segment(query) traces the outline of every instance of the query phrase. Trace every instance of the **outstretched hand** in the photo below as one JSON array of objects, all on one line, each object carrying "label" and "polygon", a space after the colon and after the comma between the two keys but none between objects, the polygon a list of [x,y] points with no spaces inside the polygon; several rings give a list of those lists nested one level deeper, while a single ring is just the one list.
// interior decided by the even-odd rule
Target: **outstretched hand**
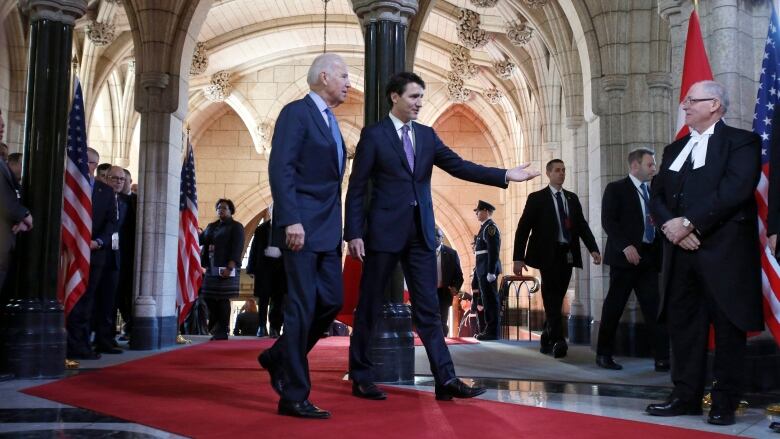
[{"label": "outstretched hand", "polygon": [[520,182],[529,180],[541,175],[541,171],[530,169],[526,169],[531,163],[523,163],[516,167],[508,170],[506,174],[507,182]]}]

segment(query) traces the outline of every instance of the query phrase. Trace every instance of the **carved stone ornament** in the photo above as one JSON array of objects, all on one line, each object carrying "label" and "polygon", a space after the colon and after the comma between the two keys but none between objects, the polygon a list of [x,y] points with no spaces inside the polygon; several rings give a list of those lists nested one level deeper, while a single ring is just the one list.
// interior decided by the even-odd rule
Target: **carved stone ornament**
[{"label": "carved stone ornament", "polygon": [[116,29],[114,24],[94,21],[87,25],[86,33],[88,38],[94,45],[99,47],[106,46],[112,43],[116,36]]},{"label": "carved stone ornament", "polygon": [[205,72],[208,66],[209,62],[208,54],[205,43],[201,42],[197,42],[193,55],[191,63],[190,76],[196,76],[201,74]]},{"label": "carved stone ornament", "polygon": [[270,123],[264,121],[259,124],[257,128],[257,133],[261,143],[263,150],[270,150],[274,126]]},{"label": "carved stone ornament", "polygon": [[495,88],[490,88],[485,91],[484,94],[485,99],[492,105],[498,105],[501,101],[504,96],[503,92]]},{"label": "carved stone ornament", "polygon": [[490,41],[485,30],[479,28],[480,22],[481,22],[479,14],[473,11],[466,9],[460,9],[459,14],[459,23],[457,27],[458,31],[458,40],[466,47],[471,49],[480,48],[486,45]]},{"label": "carved stone ornament", "polygon": [[101,0],[107,3],[113,4],[117,5],[122,6],[122,0]]},{"label": "carved stone ornament", "polygon": [[450,54],[450,66],[453,72],[457,73],[461,77],[465,79],[470,79],[476,76],[479,70],[478,66],[470,62],[471,60],[469,49],[456,43],[452,48]]},{"label": "carved stone ornament", "polygon": [[497,61],[493,65],[497,75],[502,79],[506,80],[510,79],[513,73],[516,68],[515,64],[507,60]]},{"label": "carved stone ornament", "polygon": [[525,45],[529,43],[533,35],[534,30],[525,22],[520,23],[513,23],[508,25],[507,30],[507,36],[510,41],[513,45],[520,46]]},{"label": "carved stone ornament", "polygon": [[447,93],[449,100],[456,102],[462,102],[466,101],[470,97],[471,91],[465,88],[463,79],[453,72],[449,72],[447,78],[448,78],[447,87]]},{"label": "carved stone ornament", "polygon": [[526,5],[532,8],[537,9],[543,8],[548,2],[548,0],[523,0]]},{"label": "carved stone ornament", "polygon": [[497,4],[498,0],[471,0],[472,5],[483,8],[489,8],[493,7]]},{"label": "carved stone ornament", "polygon": [[136,68],[136,63],[135,59],[130,59],[132,60],[128,61],[128,73],[131,74],[135,74]]},{"label": "carved stone ornament", "polygon": [[231,74],[227,71],[220,71],[211,76],[210,84],[205,88],[204,93],[207,99],[216,102],[224,101],[228,97],[229,97],[232,91],[232,87],[229,81]]}]

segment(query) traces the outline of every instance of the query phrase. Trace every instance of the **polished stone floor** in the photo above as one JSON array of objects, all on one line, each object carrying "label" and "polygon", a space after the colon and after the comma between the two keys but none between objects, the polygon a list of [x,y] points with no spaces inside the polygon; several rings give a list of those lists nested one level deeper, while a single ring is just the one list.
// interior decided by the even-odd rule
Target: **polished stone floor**
[{"label": "polished stone floor", "polygon": [[[450,347],[459,374],[487,387],[489,391],[481,398],[510,403],[540,407],[737,435],[747,437],[780,439],[780,435],[769,430],[770,421],[764,410],[767,404],[780,401],[780,393],[749,394],[744,396],[750,406],[738,416],[736,425],[725,427],[712,426],[706,423],[706,415],[665,418],[652,417],[643,413],[648,402],[665,400],[671,389],[668,373],[654,372],[651,359],[616,358],[625,368],[620,371],[606,371],[594,365],[592,352],[588,346],[571,346],[567,358],[557,360],[539,353],[535,342],[502,342],[454,345]],[[30,396],[20,393],[20,389],[44,383],[40,380],[13,380],[0,383],[0,438],[171,438],[179,436],[120,419]],[[148,352],[128,351],[121,355],[108,356],[96,361],[83,361],[81,369],[70,373],[80,373],[153,354]],[[433,391],[433,384],[422,347],[416,350],[416,379],[413,387],[422,391]],[[192,337],[196,343],[205,342],[206,337]]]}]

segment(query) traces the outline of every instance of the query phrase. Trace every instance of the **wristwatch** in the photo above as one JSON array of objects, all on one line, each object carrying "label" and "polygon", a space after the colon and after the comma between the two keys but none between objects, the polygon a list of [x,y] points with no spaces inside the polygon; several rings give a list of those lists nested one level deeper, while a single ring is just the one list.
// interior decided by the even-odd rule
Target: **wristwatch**
[{"label": "wristwatch", "polygon": [[683,217],[682,222],[683,227],[688,228],[691,226],[691,222],[687,217]]}]

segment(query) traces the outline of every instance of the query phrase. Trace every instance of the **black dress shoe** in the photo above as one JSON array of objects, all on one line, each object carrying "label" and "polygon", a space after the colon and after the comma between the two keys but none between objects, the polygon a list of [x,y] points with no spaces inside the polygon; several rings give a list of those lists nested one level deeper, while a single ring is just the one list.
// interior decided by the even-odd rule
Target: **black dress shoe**
[{"label": "black dress shoe", "polygon": [[674,397],[662,403],[651,404],[647,406],[646,411],[649,415],[667,417],[685,415],[701,415],[702,413],[701,403],[698,401],[689,402],[676,397]]},{"label": "black dress shoe", "polygon": [[475,386],[471,387],[462,382],[461,380],[457,378],[445,385],[436,384],[435,389],[435,394],[436,400],[446,401],[451,400],[454,398],[472,398],[480,395],[486,392],[486,388],[479,386]]},{"label": "black dress shoe", "polygon": [[265,327],[263,326],[259,326],[256,335],[258,337],[264,337],[268,336],[268,333]]},{"label": "black dress shoe", "polygon": [[568,347],[566,341],[562,340],[557,342],[553,345],[552,351],[554,358],[562,358],[566,356],[567,355]]},{"label": "black dress shoe", "polygon": [[283,371],[280,365],[272,360],[268,350],[261,353],[258,357],[258,363],[265,369],[269,372],[271,386],[275,392],[281,396],[283,385]]},{"label": "black dress shoe", "polygon": [[616,363],[611,355],[596,355],[596,363],[599,367],[612,370],[620,370],[623,368],[621,364]]},{"label": "black dress shoe", "polygon": [[375,400],[384,400],[387,398],[387,394],[378,388],[375,384],[370,382],[366,383],[361,383],[353,382],[352,387],[352,394],[355,396],[366,399]]},{"label": "black dress shoe", "polygon": [[301,402],[290,401],[282,399],[278,404],[278,414],[283,415],[313,419],[326,419],[331,416],[330,412],[321,409],[312,404],[309,400],[299,401]]},{"label": "black dress shoe", "polygon": [[655,360],[654,367],[656,372],[668,372],[670,369],[670,364],[669,360]]},{"label": "black dress shoe", "polygon": [[270,327],[269,334],[270,338],[274,339],[279,338],[281,333],[281,329],[271,328]]},{"label": "black dress shoe", "polygon": [[209,339],[212,341],[228,340],[228,335],[226,334],[222,335],[222,334],[218,335],[214,335]]},{"label": "black dress shoe", "polygon": [[118,354],[122,354],[124,351],[122,349],[114,347],[110,347],[108,348],[96,348],[96,352],[102,354],[112,354],[110,355]]},{"label": "black dress shoe", "polygon": [[735,424],[735,415],[734,411],[725,409],[719,409],[714,407],[710,410],[707,423],[715,425],[723,425],[721,426],[731,425]]},{"label": "black dress shoe", "polygon": [[484,333],[480,334],[476,334],[475,339],[482,341],[490,341],[497,340],[499,339],[495,335]]},{"label": "black dress shoe", "polygon": [[549,336],[547,332],[543,331],[540,338],[540,353],[545,354],[550,354],[552,351],[552,345],[549,340]]},{"label": "black dress shoe", "polygon": [[10,373],[0,373],[0,382],[4,381],[8,381],[14,379],[14,374]]}]

